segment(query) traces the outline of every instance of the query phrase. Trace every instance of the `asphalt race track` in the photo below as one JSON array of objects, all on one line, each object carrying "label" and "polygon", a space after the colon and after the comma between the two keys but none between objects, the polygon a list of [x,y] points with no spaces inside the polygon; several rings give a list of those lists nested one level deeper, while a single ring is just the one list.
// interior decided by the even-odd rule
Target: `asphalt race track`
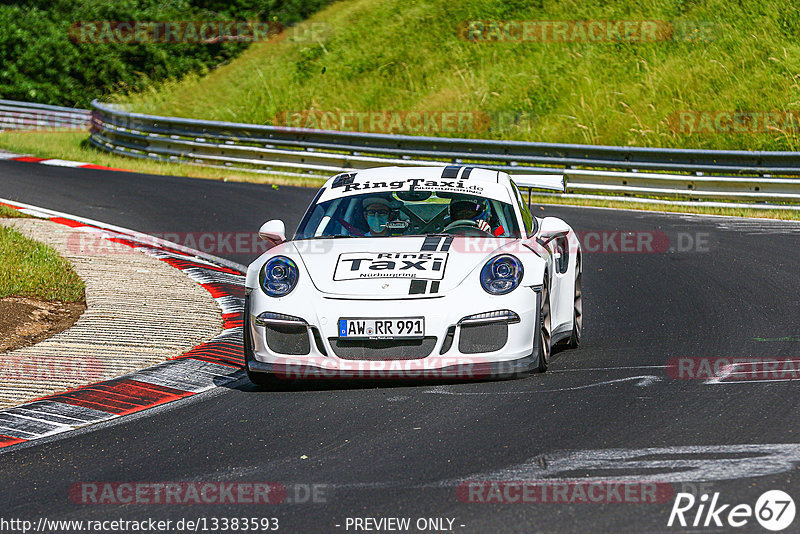
[{"label": "asphalt race track", "polygon": [[[231,388],[27,447],[0,453],[0,514],[4,517],[66,519],[166,519],[226,517],[277,517],[285,532],[355,532],[348,518],[446,518],[455,532],[718,532],[732,528],[667,526],[675,495],[660,502],[540,503],[470,503],[458,489],[463,481],[664,481],[675,491],[719,493],[719,503],[753,505],[765,490],[781,490],[800,498],[800,382],[733,375],[712,380],[679,378],[665,367],[678,358],[799,358],[800,224],[576,208],[535,206],[534,213],[561,216],[584,237],[584,342],[578,350],[556,353],[549,373],[516,380],[472,383],[291,385],[276,391],[258,391],[245,380]],[[255,232],[266,219],[283,218],[291,233],[315,191],[308,189],[256,185],[0,162],[0,196],[149,233],[186,232]],[[68,495],[72,484],[89,481],[120,482],[279,482],[288,488],[287,502],[275,505],[75,504]],[[246,264],[254,255],[233,252],[219,255]],[[314,504],[305,498],[305,488],[317,484],[320,492]],[[753,517],[739,532],[765,532]],[[620,237],[626,232],[655,251]],[[685,517],[693,521],[696,507]]]}]

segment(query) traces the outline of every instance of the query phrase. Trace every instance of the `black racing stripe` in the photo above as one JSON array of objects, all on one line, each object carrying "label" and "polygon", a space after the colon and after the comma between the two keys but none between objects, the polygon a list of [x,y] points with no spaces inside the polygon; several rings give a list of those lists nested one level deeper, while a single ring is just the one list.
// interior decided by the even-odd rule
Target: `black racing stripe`
[{"label": "black racing stripe", "polygon": [[439,286],[440,282],[438,281],[432,281],[431,284],[430,292],[431,294],[436,293],[438,293]]},{"label": "black racing stripe", "polygon": [[457,178],[459,172],[462,166],[455,166],[451,165],[445,167],[441,176],[442,179],[450,179]]},{"label": "black racing stripe", "polygon": [[409,293],[410,295],[415,294],[424,294],[426,290],[427,286],[427,280],[419,280],[415,279],[411,281]]},{"label": "black racing stripe", "polygon": [[461,176],[461,179],[464,180],[468,179],[473,169],[472,167],[466,167],[463,172]]},{"label": "black racing stripe", "polygon": [[426,237],[420,250],[423,251],[436,251],[438,247],[441,237],[439,236],[426,236]]},{"label": "black racing stripe", "polygon": [[453,240],[453,236],[452,235],[446,237],[440,249],[440,251],[444,252],[448,251],[450,247]]}]

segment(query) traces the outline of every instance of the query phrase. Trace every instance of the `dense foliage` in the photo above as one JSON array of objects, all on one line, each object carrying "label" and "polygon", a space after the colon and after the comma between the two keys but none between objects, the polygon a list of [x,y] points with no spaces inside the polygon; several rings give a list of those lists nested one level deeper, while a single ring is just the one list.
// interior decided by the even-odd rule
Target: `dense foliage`
[{"label": "dense foliage", "polygon": [[82,22],[118,21],[268,21],[288,26],[305,18],[329,0],[77,0],[29,0],[0,4],[0,90],[1,98],[70,106],[86,107],[91,100],[113,91],[127,92],[164,79],[178,79],[189,73],[202,73],[238,55],[249,44],[244,42],[186,43],[149,42],[136,44],[117,42],[82,42],[78,39],[70,39],[70,28]]}]

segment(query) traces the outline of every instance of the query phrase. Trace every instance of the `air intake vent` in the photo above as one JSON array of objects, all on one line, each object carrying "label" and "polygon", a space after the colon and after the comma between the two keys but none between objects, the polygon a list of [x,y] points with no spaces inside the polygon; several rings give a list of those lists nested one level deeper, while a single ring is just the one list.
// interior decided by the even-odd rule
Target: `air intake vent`
[{"label": "air intake vent", "polygon": [[269,349],[278,354],[291,355],[308,355],[310,352],[310,341],[306,325],[287,325],[271,324],[264,327],[266,332],[266,341]]},{"label": "air intake vent", "polygon": [[458,348],[461,353],[466,354],[471,354],[489,352],[493,352],[502,349],[506,344],[508,336],[508,325],[505,323],[496,323],[492,324],[464,325],[460,327]]},{"label": "air intake vent", "polygon": [[422,339],[374,340],[343,340],[339,338],[328,338],[334,351],[339,358],[350,360],[369,360],[373,361],[392,360],[406,360],[426,358],[433,350],[437,341],[436,337],[430,336]]}]

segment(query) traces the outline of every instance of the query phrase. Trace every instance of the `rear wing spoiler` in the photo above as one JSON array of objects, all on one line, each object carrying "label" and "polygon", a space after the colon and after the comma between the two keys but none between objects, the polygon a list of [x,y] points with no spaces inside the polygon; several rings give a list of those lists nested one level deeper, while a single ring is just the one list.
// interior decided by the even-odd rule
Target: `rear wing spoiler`
[{"label": "rear wing spoiler", "polygon": [[557,191],[562,193],[566,193],[566,179],[564,175],[554,174],[517,174],[509,176],[520,189],[539,189],[553,191]]}]

